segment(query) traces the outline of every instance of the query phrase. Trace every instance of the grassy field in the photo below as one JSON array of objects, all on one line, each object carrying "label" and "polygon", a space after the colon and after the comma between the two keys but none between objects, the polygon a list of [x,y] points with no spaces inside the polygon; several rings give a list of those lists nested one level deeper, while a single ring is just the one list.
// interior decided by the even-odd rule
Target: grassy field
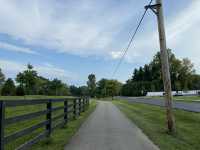
[{"label": "grassy field", "polygon": [[161,107],[142,104],[134,103],[129,103],[125,101],[117,101],[117,100],[112,102],[131,120],[140,128],[141,128],[144,133],[157,145],[158,145],[161,150],[199,150],[200,148],[200,128],[199,130],[200,124],[200,113],[195,113],[178,110],[174,110],[176,121],[176,127],[177,131],[175,135],[170,135],[166,133],[165,110]]},{"label": "grassy field", "polygon": [[[178,101],[191,102],[195,101],[196,102],[200,102],[200,96],[175,96],[174,95],[173,100]],[[164,97],[158,96],[149,96],[144,98],[158,99],[164,99]]]},{"label": "grassy field", "polygon": [[[92,101],[89,110],[81,115],[77,120],[74,120],[68,124],[68,125],[61,129],[56,129],[52,135],[51,139],[44,140],[38,144],[34,145],[34,149],[46,149],[51,150],[55,149],[59,150],[63,149],[63,147],[68,141],[73,134],[74,134],[81,124],[86,118],[94,109],[96,105],[96,101]],[[46,105],[44,104],[38,104],[40,105],[24,106],[20,106],[12,108],[6,108],[6,118],[30,113],[40,111],[46,109]],[[23,129],[31,126],[45,120],[46,116],[44,115],[31,120],[20,122],[6,126],[5,130],[5,134],[6,136]],[[32,138],[39,133],[44,130],[45,127],[37,130],[33,132],[33,133],[23,137],[15,140],[15,141],[10,143],[6,145],[6,149],[10,150],[14,149],[28,140]],[[65,97],[50,96],[52,97],[42,96],[28,96],[30,97],[26,97],[26,99],[51,98],[63,98]],[[59,110],[55,112],[54,112],[52,117],[56,116],[63,113],[63,110]],[[65,105],[62,103],[53,103],[53,107],[61,106]],[[6,100],[12,99],[16,99],[16,97],[6,97]],[[58,123],[63,120],[61,119],[56,121],[56,123]],[[21,99],[21,97],[17,97],[17,99]]]},{"label": "grassy field", "polygon": [[57,99],[62,98],[69,98],[73,96],[51,96],[37,95],[26,95],[24,96],[0,96],[0,100],[16,100],[31,99],[48,99],[52,98],[56,99],[59,98]]},{"label": "grassy field", "polygon": [[92,101],[90,105],[90,108],[84,113],[76,120],[74,120],[70,122],[63,128],[58,129],[54,131],[50,139],[44,140],[36,144],[32,147],[32,150],[63,150],[64,146],[68,143],[72,136],[74,135],[81,125],[86,119],[95,109],[97,104],[96,101]]}]

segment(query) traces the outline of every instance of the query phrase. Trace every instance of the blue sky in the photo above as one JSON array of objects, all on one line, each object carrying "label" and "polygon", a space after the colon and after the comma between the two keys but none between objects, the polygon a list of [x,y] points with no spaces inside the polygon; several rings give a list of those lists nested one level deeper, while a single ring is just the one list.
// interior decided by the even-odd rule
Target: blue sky
[{"label": "blue sky", "polygon": [[[27,63],[33,64],[40,75],[50,78],[58,78],[69,84],[83,85],[86,82],[88,74],[92,73],[96,74],[97,80],[103,77],[110,78],[119,59],[123,48],[125,48],[130,37],[129,32],[135,28],[148,0],[78,0],[33,0],[29,1],[25,0],[0,0],[0,67],[6,75],[6,77],[10,77],[14,78],[18,72],[24,70]],[[167,46],[180,58],[188,57],[194,64],[196,71],[200,74],[200,53],[199,38],[200,32],[199,28],[200,20],[200,0],[180,0],[176,1],[172,0],[164,1],[164,8],[167,39]],[[159,49],[156,18],[150,10],[146,16],[138,33],[135,40],[116,75],[115,78],[123,82],[127,80],[131,75],[134,68],[143,65],[151,60],[153,56]]]}]

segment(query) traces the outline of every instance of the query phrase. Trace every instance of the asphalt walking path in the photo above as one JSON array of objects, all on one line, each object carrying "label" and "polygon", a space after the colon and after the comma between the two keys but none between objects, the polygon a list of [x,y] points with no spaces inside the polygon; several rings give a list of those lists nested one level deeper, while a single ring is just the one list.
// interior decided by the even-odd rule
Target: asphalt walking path
[{"label": "asphalt walking path", "polygon": [[[132,97],[115,97],[118,99],[126,100],[130,102],[142,103],[147,104],[159,106],[163,107],[165,106],[165,102],[164,100],[160,100],[151,98],[147,98],[141,97],[142,98]],[[181,102],[173,101],[173,108],[180,109],[187,111],[196,112],[200,112],[200,102]]]},{"label": "asphalt walking path", "polygon": [[96,109],[89,117],[81,127],[79,130],[67,145],[66,144],[65,150],[159,150],[141,131],[139,128],[123,115],[117,107],[110,102],[106,102],[100,101]]}]

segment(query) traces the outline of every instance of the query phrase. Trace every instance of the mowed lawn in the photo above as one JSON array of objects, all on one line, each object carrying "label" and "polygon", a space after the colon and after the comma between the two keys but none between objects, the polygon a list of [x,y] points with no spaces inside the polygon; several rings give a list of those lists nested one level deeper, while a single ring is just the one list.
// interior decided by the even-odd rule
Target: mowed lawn
[{"label": "mowed lawn", "polygon": [[174,110],[174,112],[176,120],[176,130],[177,130],[176,134],[172,135],[167,134],[166,125],[166,120],[165,112],[164,108],[156,106],[134,103],[129,103],[126,101],[119,101],[117,100],[112,102],[132,121],[157,145],[162,150],[200,150],[200,113],[195,113],[179,110]]},{"label": "mowed lawn", "polygon": [[54,99],[65,98],[69,98],[73,96],[51,96],[37,95],[26,95],[24,96],[0,96],[0,100],[22,100],[26,99],[24,100],[29,99],[52,99],[50,98]]},{"label": "mowed lawn", "polygon": [[[55,130],[50,138],[47,138],[38,143],[34,145],[32,149],[38,149],[40,150],[45,149],[52,150],[56,149],[58,150],[62,150],[64,146],[69,140],[80,126],[81,124],[94,109],[95,109],[96,103],[95,101],[91,101],[89,109],[86,112],[82,113],[80,117],[79,117],[75,120],[70,121],[65,127],[59,129],[59,128]],[[28,106],[30,105],[6,108],[6,118],[12,117],[16,116],[30,113],[39,111],[47,109],[45,104],[38,104],[40,105],[36,105]],[[5,134],[6,136],[21,130],[32,126],[45,120],[47,116],[43,115],[45,116],[40,116],[34,119],[29,120],[20,122],[6,126],[5,130]],[[28,140],[32,139],[35,136],[39,133],[45,130],[45,126],[33,132],[32,133],[17,139],[14,141],[6,145],[6,150],[12,150],[14,149]],[[68,97],[62,96],[26,96],[25,99],[46,99],[51,98],[53,99],[66,98]],[[13,96],[15,97],[1,97],[1,99],[8,100],[22,99],[24,97],[17,97]],[[58,116],[58,115],[63,113],[64,110],[60,110],[53,112],[53,117]],[[53,107],[62,106],[64,106],[63,102],[59,102],[57,103],[53,103]],[[63,120],[62,118],[55,121],[57,122],[54,123],[58,123]]]},{"label": "mowed lawn", "polygon": [[[173,96],[173,100],[178,101],[191,102],[195,101],[196,102],[200,102],[200,96]],[[144,97],[148,99],[148,98],[157,100],[158,99],[164,99],[164,97],[162,96],[146,96],[148,97]]]}]

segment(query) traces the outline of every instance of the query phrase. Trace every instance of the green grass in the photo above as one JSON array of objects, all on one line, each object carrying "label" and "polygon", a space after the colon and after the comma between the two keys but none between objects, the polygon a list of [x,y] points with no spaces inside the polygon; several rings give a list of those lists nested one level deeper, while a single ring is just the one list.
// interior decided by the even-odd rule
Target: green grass
[{"label": "green grass", "polygon": [[165,116],[165,110],[161,107],[135,103],[129,103],[125,101],[114,101],[113,103],[132,121],[157,145],[162,150],[199,150],[200,148],[200,113],[196,113],[188,112],[180,110],[174,110],[174,112],[176,120],[176,128],[177,132],[173,135],[171,135],[167,134]]},{"label": "green grass", "polygon": [[[35,145],[35,149],[40,149],[40,147],[43,147],[43,149],[49,149],[54,146],[53,145],[57,145],[56,149],[63,149],[63,145],[67,143],[68,139],[73,135],[80,125],[86,118],[95,107],[97,102],[93,101],[92,101],[88,111],[87,111],[81,115],[78,119],[71,122],[70,121],[68,125],[61,129],[56,129],[51,138],[40,143]],[[40,105],[24,106],[19,106],[11,108],[6,108],[5,112],[6,114],[6,118],[30,113],[40,111],[46,109],[46,105],[44,104],[38,104]],[[13,124],[6,126],[5,131],[5,136],[9,135],[13,133],[21,130],[25,128],[33,126],[33,125],[45,120],[46,116],[44,115],[31,120],[24,121]],[[14,141],[6,145],[6,149],[8,150],[12,150],[14,149],[28,140],[32,139],[35,136],[42,131],[44,131],[45,127],[37,130],[30,134],[17,139]],[[55,112],[52,113],[53,117],[63,113],[63,110],[59,110]],[[59,102],[57,103],[53,103],[53,107],[62,106],[65,104]],[[37,99],[35,95],[34,97],[29,96],[28,98],[33,99]],[[50,96],[52,97],[47,97],[50,98],[58,98],[57,96]],[[15,97],[9,97],[9,99],[13,99]],[[56,123],[63,120],[61,119],[62,120],[57,120]],[[64,97],[59,97],[59,98],[63,98]],[[45,143],[49,143],[49,145],[47,144]],[[43,98],[45,97],[40,97]],[[51,145],[50,147],[48,146]],[[60,147],[58,146],[61,145]]]},{"label": "green grass", "polygon": [[31,99],[45,99],[56,98],[60,99],[58,98],[69,98],[73,96],[52,96],[38,95],[26,95],[24,96],[0,96],[0,100],[16,100]]},{"label": "green grass", "polygon": [[178,100],[177,101],[179,100],[188,101],[195,101],[199,100],[200,102],[200,96],[176,96],[175,95],[174,100]]},{"label": "green grass", "polygon": [[97,101],[92,101],[90,105],[90,108],[84,113],[76,120],[70,122],[63,128],[58,129],[54,131],[50,139],[44,140],[36,144],[32,147],[32,150],[63,150],[64,146],[68,143],[71,138],[77,131],[81,125],[89,115],[90,114],[94,111],[97,103],[95,102]]},{"label": "green grass", "polygon": [[[200,96],[175,96],[174,95],[173,100],[178,101],[191,102],[195,102],[193,101],[197,102],[200,102]],[[147,96],[149,97],[144,97],[148,99],[149,98],[157,100],[157,99],[161,99],[161,100],[165,98],[161,96]]]}]

